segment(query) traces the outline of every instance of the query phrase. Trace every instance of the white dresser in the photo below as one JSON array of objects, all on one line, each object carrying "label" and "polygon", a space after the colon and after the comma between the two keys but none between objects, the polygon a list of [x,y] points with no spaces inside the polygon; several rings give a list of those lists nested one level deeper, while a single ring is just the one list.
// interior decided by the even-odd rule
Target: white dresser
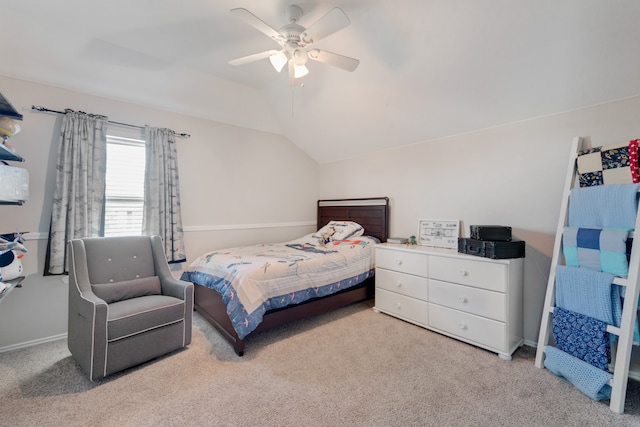
[{"label": "white dresser", "polygon": [[374,310],[385,313],[468,343],[496,352],[502,359],[511,360],[511,354],[523,343],[523,258],[497,260],[461,254],[455,250],[421,246],[382,244],[376,247],[375,305]]}]

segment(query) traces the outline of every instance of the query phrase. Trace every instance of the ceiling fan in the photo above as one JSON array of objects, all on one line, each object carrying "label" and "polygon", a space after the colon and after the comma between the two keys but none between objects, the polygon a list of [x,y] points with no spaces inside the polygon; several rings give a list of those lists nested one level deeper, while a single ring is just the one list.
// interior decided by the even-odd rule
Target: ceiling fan
[{"label": "ceiling fan", "polygon": [[276,30],[246,9],[242,8],[231,9],[231,13],[271,38],[280,45],[281,50],[270,50],[246,56],[229,61],[230,65],[241,65],[259,60],[268,58],[278,73],[287,65],[289,74],[290,84],[294,86],[302,86],[302,79],[309,71],[305,64],[309,59],[328,64],[349,71],[353,71],[359,66],[359,60],[353,58],[314,48],[309,48],[310,45],[348,26],[350,22],[345,13],[340,8],[334,8],[317,21],[307,28],[299,25],[298,21],[304,13],[298,5],[290,5],[287,9],[289,23]]}]

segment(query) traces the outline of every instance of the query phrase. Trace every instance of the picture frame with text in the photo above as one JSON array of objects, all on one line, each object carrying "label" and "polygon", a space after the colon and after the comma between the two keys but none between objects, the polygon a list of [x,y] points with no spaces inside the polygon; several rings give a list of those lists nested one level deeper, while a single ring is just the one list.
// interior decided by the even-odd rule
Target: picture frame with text
[{"label": "picture frame with text", "polygon": [[420,219],[418,229],[418,245],[439,247],[457,249],[460,226],[460,220],[442,220]]}]

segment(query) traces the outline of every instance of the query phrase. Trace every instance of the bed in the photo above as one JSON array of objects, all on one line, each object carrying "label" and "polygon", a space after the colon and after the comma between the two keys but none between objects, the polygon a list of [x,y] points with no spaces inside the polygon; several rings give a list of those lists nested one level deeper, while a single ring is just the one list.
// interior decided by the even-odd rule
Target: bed
[{"label": "bed", "polygon": [[[194,307],[232,346],[238,356],[244,355],[246,338],[257,333],[354,303],[372,298],[374,294],[373,267],[373,246],[378,242],[386,242],[388,235],[388,215],[389,199],[385,197],[325,200],[317,201],[317,231],[288,242],[213,251],[202,255],[192,262],[181,278],[195,284]],[[361,225],[364,229],[361,236],[353,234],[344,239],[331,239],[325,232],[330,221]],[[256,286],[266,288],[265,282],[256,284],[255,278],[266,274],[275,287],[269,287],[265,294],[256,296]],[[312,286],[299,289],[295,286],[308,281],[313,274],[315,278]],[[356,272],[354,265],[370,266]],[[335,270],[335,266],[342,263],[341,270]],[[336,256],[340,259],[351,260],[336,262]],[[324,265],[317,264],[322,257]],[[365,251],[371,258],[367,261]],[[284,276],[278,278],[279,270]],[[326,264],[332,264],[331,270]],[[318,277],[314,271],[319,271]]]}]

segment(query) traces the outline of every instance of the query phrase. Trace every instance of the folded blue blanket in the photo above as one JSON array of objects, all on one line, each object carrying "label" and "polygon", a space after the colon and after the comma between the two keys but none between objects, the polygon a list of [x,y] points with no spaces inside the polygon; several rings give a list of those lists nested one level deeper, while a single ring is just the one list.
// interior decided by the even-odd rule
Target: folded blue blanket
[{"label": "folded blue blanket", "polygon": [[556,271],[556,277],[555,306],[594,318],[615,326],[620,326],[622,307],[619,285],[611,285],[615,276],[609,273],[595,271],[584,268],[560,265]]},{"label": "folded blue blanket", "polygon": [[611,396],[611,387],[607,383],[614,377],[609,373],[597,368],[552,346],[545,346],[545,357],[544,366],[551,372],[558,376],[564,377],[583,393],[594,400],[609,399]]},{"label": "folded blue blanket", "polygon": [[612,229],[604,229],[565,227],[562,242],[566,265],[577,267],[583,267],[598,271],[604,271],[622,277],[627,277],[628,273],[627,244],[628,230]]},{"label": "folded blue blanket", "polygon": [[616,228],[630,230],[635,228],[638,191],[640,184],[614,184],[589,187],[582,187],[574,188],[571,192],[569,202],[569,218],[568,225],[572,227],[599,228]]}]

